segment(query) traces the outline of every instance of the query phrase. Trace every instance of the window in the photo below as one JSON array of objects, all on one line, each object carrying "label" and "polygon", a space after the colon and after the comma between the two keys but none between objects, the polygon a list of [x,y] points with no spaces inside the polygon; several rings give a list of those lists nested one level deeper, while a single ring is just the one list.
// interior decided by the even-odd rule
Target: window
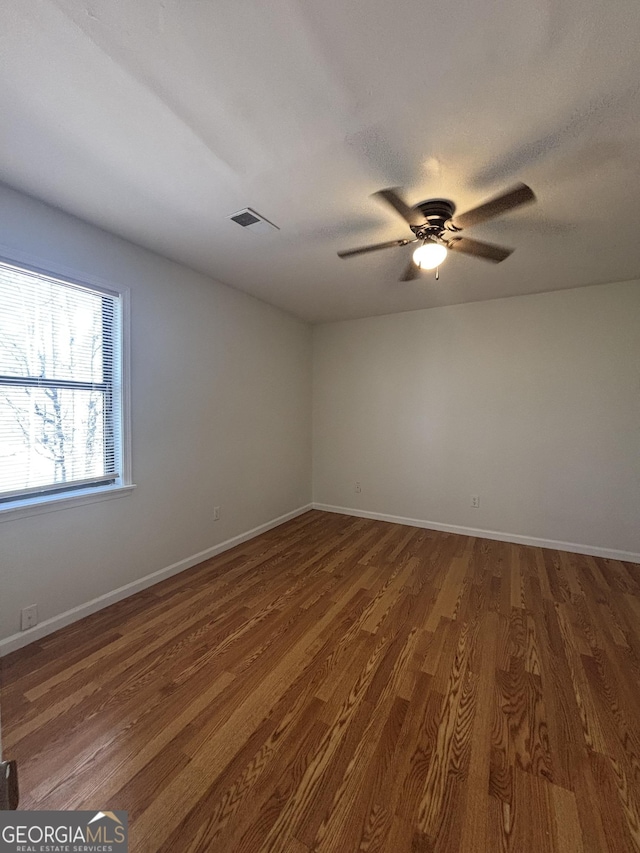
[{"label": "window", "polygon": [[10,506],[23,506],[48,500],[112,490],[126,483],[123,437],[123,308],[121,295],[0,261],[0,511]]}]

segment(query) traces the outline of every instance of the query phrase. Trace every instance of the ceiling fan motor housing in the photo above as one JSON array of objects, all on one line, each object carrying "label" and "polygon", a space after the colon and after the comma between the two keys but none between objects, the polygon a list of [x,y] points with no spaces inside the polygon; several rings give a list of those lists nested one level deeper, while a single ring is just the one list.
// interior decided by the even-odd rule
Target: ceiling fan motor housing
[{"label": "ceiling fan motor housing", "polygon": [[423,202],[415,206],[413,210],[419,210],[424,217],[426,221],[423,225],[416,226],[414,225],[410,226],[412,231],[418,239],[427,239],[441,235],[444,230],[448,221],[452,218],[455,211],[455,206],[451,201],[444,199],[432,199]]}]

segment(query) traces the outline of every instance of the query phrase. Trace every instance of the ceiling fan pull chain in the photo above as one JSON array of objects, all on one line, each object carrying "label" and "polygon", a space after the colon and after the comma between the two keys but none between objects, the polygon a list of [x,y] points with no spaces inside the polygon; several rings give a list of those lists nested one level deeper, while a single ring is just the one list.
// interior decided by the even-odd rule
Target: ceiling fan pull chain
[{"label": "ceiling fan pull chain", "polygon": [[435,272],[435,280],[438,281],[439,279],[439,266],[437,266]]}]

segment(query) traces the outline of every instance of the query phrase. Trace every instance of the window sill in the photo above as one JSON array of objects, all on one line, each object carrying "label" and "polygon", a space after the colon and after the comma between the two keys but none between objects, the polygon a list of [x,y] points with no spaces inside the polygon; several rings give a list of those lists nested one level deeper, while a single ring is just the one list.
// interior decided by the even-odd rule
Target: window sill
[{"label": "window sill", "polygon": [[86,489],[55,495],[42,496],[37,498],[21,499],[9,502],[5,504],[0,504],[0,523],[2,522],[59,510],[86,504],[123,497],[130,494],[137,487],[133,484],[128,485],[104,486],[91,489]]}]

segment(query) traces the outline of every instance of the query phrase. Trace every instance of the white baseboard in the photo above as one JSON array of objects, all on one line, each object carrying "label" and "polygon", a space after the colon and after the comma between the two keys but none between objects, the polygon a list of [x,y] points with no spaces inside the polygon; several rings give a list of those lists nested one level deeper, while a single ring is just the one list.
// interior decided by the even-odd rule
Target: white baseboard
[{"label": "white baseboard", "polygon": [[93,613],[145,589],[272,529],[312,509],[312,505],[308,504],[207,549],[109,592],[42,622],[33,628],[12,635],[0,641],[0,657],[4,656],[48,635]]},{"label": "white baseboard", "polygon": [[539,547],[586,555],[625,561],[636,563],[640,563],[640,553],[636,553],[613,549],[554,540],[547,540],[534,537],[489,530],[478,529],[392,515],[318,503],[313,503],[312,508],[318,510],[406,525],[445,532]]}]

